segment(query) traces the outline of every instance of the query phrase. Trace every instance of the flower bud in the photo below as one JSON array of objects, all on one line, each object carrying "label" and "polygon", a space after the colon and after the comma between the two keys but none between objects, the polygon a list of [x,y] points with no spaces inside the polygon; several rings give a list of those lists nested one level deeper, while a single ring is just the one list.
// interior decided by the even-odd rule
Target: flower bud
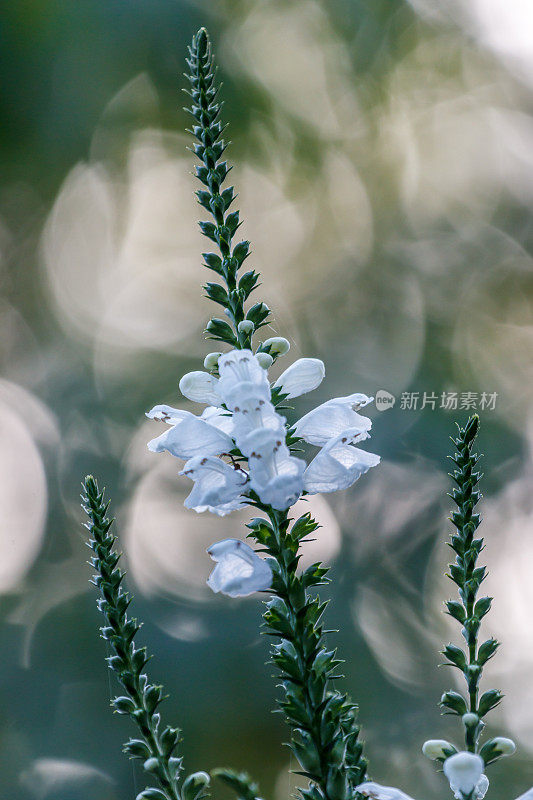
[{"label": "flower bud", "polygon": [[285,370],[275,383],[274,387],[280,390],[281,394],[286,395],[288,399],[297,397],[316,388],[323,380],[325,373],[324,363],[321,360],[313,358],[303,358],[296,361]]},{"label": "flower bud", "polygon": [[493,746],[497,750],[500,755],[505,756],[509,756],[514,754],[516,750],[516,746],[513,740],[503,737],[495,737],[492,741]]},{"label": "flower bud", "polygon": [[247,335],[252,333],[255,329],[255,325],[251,320],[245,319],[238,323],[237,329],[239,333]]},{"label": "flower bud", "polygon": [[258,352],[255,357],[262,368],[266,370],[273,364],[273,360],[272,356],[268,354],[263,352]]},{"label": "flower bud", "polygon": [[216,393],[215,388],[218,382],[216,378],[207,372],[199,371],[196,371],[185,374],[181,379],[179,383],[180,390],[185,397],[195,402],[217,405],[221,402]]},{"label": "flower bud", "polygon": [[462,721],[466,728],[470,728],[469,729],[477,727],[480,721],[479,717],[476,713],[468,712],[462,716]]},{"label": "flower bud", "polygon": [[290,349],[290,344],[288,340],[283,337],[273,337],[264,341],[262,346],[273,356],[282,356],[288,353]]},{"label": "flower bud", "polygon": [[449,742],[445,740],[427,740],[422,747],[422,751],[425,756],[433,760],[445,759],[457,752],[455,747]]},{"label": "flower bud", "polygon": [[221,352],[212,352],[207,355],[204,360],[203,364],[205,369],[209,371],[209,372],[214,371],[218,369],[218,360],[222,354]]}]

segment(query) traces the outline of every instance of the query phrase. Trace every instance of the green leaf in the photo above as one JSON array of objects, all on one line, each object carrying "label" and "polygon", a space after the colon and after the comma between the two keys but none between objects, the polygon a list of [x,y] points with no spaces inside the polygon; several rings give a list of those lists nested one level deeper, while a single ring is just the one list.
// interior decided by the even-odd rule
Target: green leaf
[{"label": "green leaf", "polygon": [[490,638],[483,643],[479,648],[476,661],[482,667],[487,661],[493,657],[499,647],[499,643],[494,638]]},{"label": "green leaf", "polygon": [[504,697],[503,693],[498,690],[489,690],[482,695],[479,701],[478,708],[478,715],[481,717],[485,716],[487,713],[498,705]]}]

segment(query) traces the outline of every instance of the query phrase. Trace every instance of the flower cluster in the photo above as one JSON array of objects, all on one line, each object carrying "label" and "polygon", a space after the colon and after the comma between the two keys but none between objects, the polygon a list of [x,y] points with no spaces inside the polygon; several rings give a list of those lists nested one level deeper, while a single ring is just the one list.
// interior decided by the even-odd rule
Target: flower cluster
[{"label": "flower cluster", "polygon": [[[446,741],[432,740],[425,743],[423,750],[428,757],[443,761],[443,770],[456,800],[482,800],[485,796],[489,786],[489,781],[484,773],[485,763],[480,755],[465,751],[458,752]],[[357,786],[357,791],[361,796],[375,800],[413,800],[401,790],[391,787],[386,787],[373,782],[366,782]],[[516,748],[511,740],[502,738],[498,740],[501,755],[511,755]],[[516,800],[533,800],[533,788],[531,790]]]},{"label": "flower cluster", "polygon": [[323,361],[305,357],[292,364],[271,387],[267,370],[261,363],[260,357],[249,350],[233,350],[217,357],[218,376],[202,371],[189,373],[180,380],[180,389],[188,399],[209,405],[200,416],[163,405],[155,406],[146,416],[168,423],[171,429],[149,442],[148,448],[156,452],[167,451],[186,462],[181,473],[194,480],[194,487],[184,504],[198,512],[208,510],[222,516],[255,499],[277,510],[285,510],[294,504],[303,493],[331,492],[347,488],[369,469],[379,463],[380,457],[354,446],[368,437],[372,421],[357,412],[373,399],[361,393],[329,400],[301,418],[290,431],[290,441],[302,440],[321,448],[309,464],[290,453],[286,419],[277,412],[273,399],[277,402],[297,397],[317,387],[325,375]]}]

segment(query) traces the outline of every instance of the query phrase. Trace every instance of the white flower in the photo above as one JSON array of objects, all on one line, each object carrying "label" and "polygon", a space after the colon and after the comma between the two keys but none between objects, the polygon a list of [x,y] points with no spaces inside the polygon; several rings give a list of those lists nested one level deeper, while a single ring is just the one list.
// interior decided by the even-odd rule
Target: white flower
[{"label": "white flower", "polygon": [[471,793],[474,792],[474,800],[481,800],[484,796],[488,787],[488,780],[484,774],[484,764],[483,760],[479,755],[472,753],[463,751],[455,754],[445,760],[443,767],[444,773],[448,780],[457,800],[463,800],[470,797]]},{"label": "white flower", "polygon": [[266,402],[270,402],[271,396],[267,373],[260,365],[257,359],[250,350],[233,350],[219,357],[218,365],[220,376],[217,386],[217,392],[221,400],[232,410],[239,401],[249,396],[260,397]]},{"label": "white flower", "polygon": [[533,786],[532,788],[527,791],[527,792],[516,799],[517,800],[533,800]]},{"label": "white flower", "polygon": [[321,360],[313,358],[303,358],[296,361],[284,371],[274,384],[274,388],[279,389],[281,393],[289,399],[295,398],[318,387],[322,381],[325,375],[325,369],[324,364]]},{"label": "white flower", "polygon": [[372,800],[411,800],[413,799],[397,788],[382,786],[374,782],[366,782],[356,787],[355,791],[361,794],[365,797],[372,798]]},{"label": "white flower", "polygon": [[202,415],[198,417],[190,412],[178,410],[168,406],[160,405],[155,407],[145,415],[149,418],[167,422],[172,427],[164,433],[148,442],[148,448],[154,452],[160,452],[167,451],[178,458],[187,459],[197,456],[206,455],[217,455],[231,451],[234,447],[233,441],[228,432],[232,424],[230,417],[225,416],[223,410],[212,407],[205,409]]},{"label": "white flower", "polygon": [[291,456],[287,446],[283,444],[279,447],[275,447],[270,454],[262,456],[254,451],[251,455],[249,460],[251,487],[258,495],[262,502],[278,510],[285,510],[295,503],[303,491],[303,476],[306,462],[298,458]]},{"label": "white flower", "polygon": [[380,462],[379,456],[353,446],[354,442],[368,438],[367,434],[356,431],[352,432],[346,431],[342,435],[330,440],[319,452],[311,462],[304,473],[304,489],[311,494],[324,493],[342,490],[351,486],[358,478]]},{"label": "white flower", "polygon": [[179,388],[182,394],[189,399],[195,402],[216,405],[220,404],[216,389],[219,380],[214,376],[207,372],[199,371],[194,371],[184,375],[179,382]]},{"label": "white flower", "polygon": [[231,597],[247,596],[255,592],[268,589],[272,583],[272,572],[268,563],[258,556],[250,546],[238,539],[227,539],[212,545],[207,551],[211,557],[217,564],[208,579],[207,583],[214,592],[221,592]]},{"label": "white flower", "polygon": [[324,445],[331,439],[339,436],[348,430],[361,432],[367,432],[371,429],[372,423],[370,419],[356,412],[374,399],[361,394],[353,394],[346,397],[334,398],[322,404],[305,415],[294,425],[295,435],[314,445],[320,446]]},{"label": "white flower", "polygon": [[194,487],[184,503],[185,507],[189,508],[201,513],[207,510],[220,516],[224,516],[234,510],[240,509],[247,500],[243,493],[248,480],[247,473],[213,456],[198,456],[187,461],[180,474],[185,475],[194,481]]},{"label": "white flower", "polygon": [[455,753],[456,749],[451,743],[445,740],[427,740],[422,747],[422,751],[425,756],[433,760],[444,759]]}]

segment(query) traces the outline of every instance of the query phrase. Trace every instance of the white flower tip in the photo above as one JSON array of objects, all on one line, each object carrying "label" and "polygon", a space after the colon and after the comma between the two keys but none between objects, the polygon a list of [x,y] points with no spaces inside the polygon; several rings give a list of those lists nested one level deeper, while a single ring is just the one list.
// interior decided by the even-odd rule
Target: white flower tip
[{"label": "white flower tip", "polygon": [[273,356],[282,356],[288,353],[290,349],[290,343],[286,338],[282,337],[271,337],[263,342],[262,346]]},{"label": "white flower tip", "polygon": [[238,323],[237,330],[238,328],[238,332],[246,335],[252,333],[255,329],[254,323],[250,320],[245,319]]},{"label": "white flower tip", "polygon": [[355,792],[372,800],[413,800],[398,788],[383,786],[377,783],[371,781],[367,781],[355,787]]},{"label": "white flower tip", "polygon": [[218,402],[218,397],[215,391],[217,383],[217,378],[207,372],[199,371],[193,371],[183,376],[179,382],[179,389],[184,396],[193,401],[203,403],[216,405]]},{"label": "white flower tip", "polygon": [[501,756],[508,756],[513,755],[516,751],[516,746],[513,740],[503,737],[496,737],[492,740],[492,744]]},{"label": "white flower tip", "polygon": [[255,356],[258,362],[263,369],[266,370],[272,365],[274,360],[272,356],[267,353],[263,352],[259,352]]},{"label": "white flower tip", "polygon": [[441,759],[445,759],[457,752],[456,748],[449,742],[445,740],[429,740],[424,743],[422,750],[423,754],[428,758],[434,760]]},{"label": "white flower tip", "polygon": [[214,371],[218,369],[218,361],[222,353],[220,352],[210,352],[205,358],[203,364],[205,369],[209,372]]}]

